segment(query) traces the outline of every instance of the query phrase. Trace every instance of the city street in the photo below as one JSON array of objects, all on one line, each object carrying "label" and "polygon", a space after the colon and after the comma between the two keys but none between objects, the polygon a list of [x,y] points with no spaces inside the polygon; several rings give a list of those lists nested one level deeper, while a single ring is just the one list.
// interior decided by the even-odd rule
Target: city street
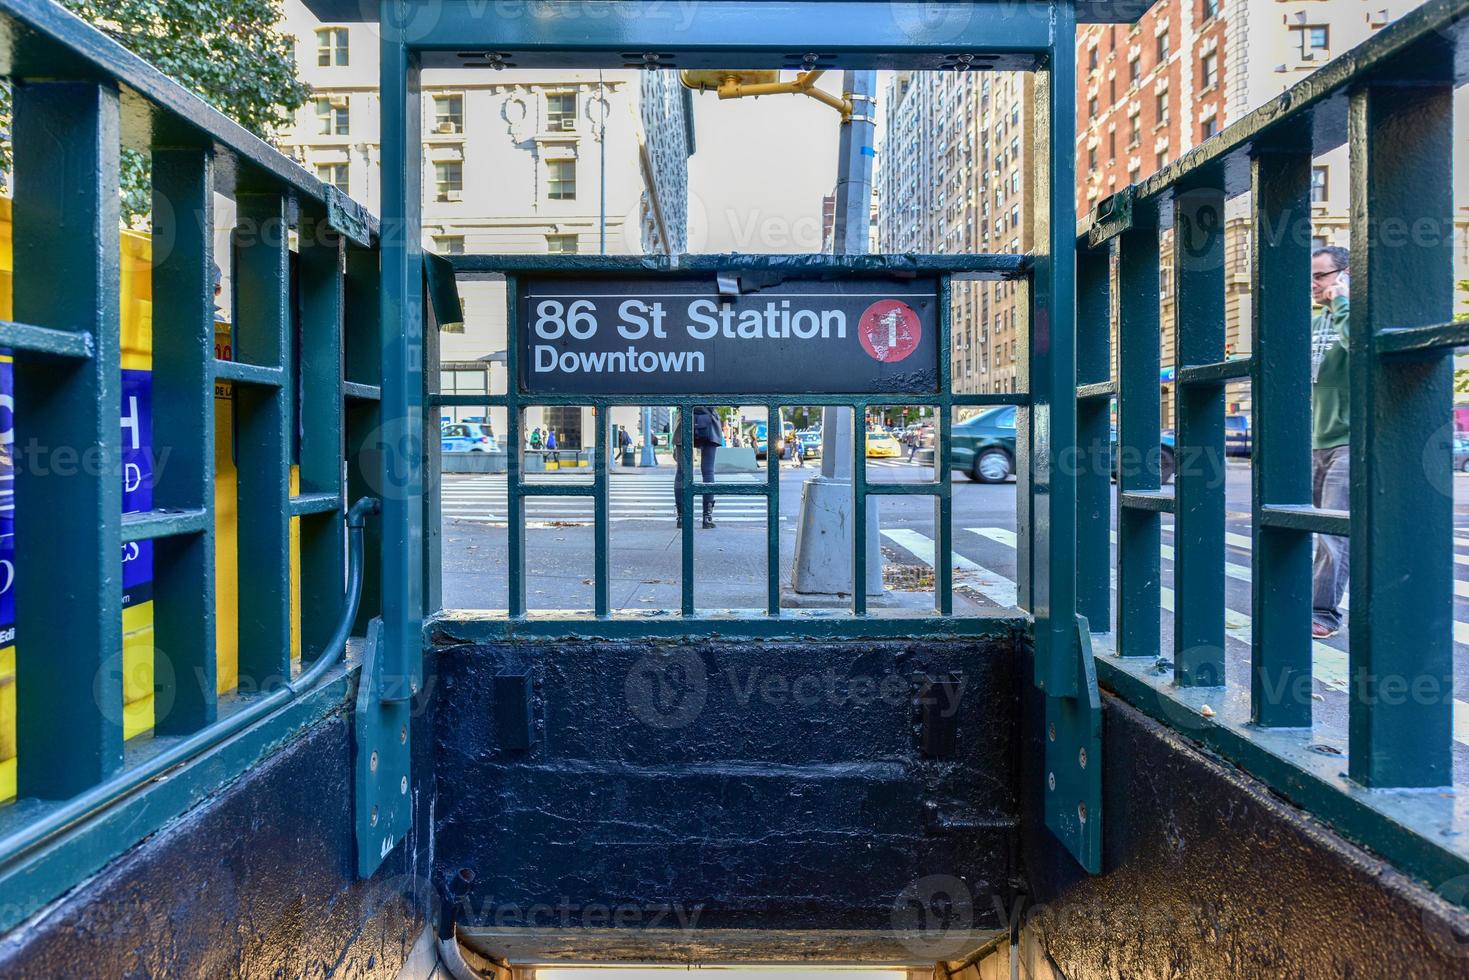
[{"label": "city street", "polygon": [[[655,471],[611,469],[611,601],[615,611],[678,610],[680,582],[679,534],[674,525],[673,468],[665,465]],[[443,482],[444,606],[453,609],[504,609],[507,586],[505,477],[446,475]],[[978,485],[955,473],[953,496],[953,558],[956,614],[982,614],[1016,602],[1016,485]],[[532,496],[526,500],[527,603],[531,610],[589,610],[592,605],[592,499]],[[733,495],[717,501],[715,530],[695,529],[696,603],[701,610],[763,610],[765,599],[765,498]],[[882,497],[880,503],[881,543],[889,606],[931,608],[935,544],[933,504],[927,497]],[[1247,699],[1251,600],[1250,583],[1249,464],[1233,460],[1227,469],[1226,616],[1227,699]],[[1455,551],[1456,640],[1454,740],[1456,783],[1469,783],[1469,474],[1455,476],[1456,512]],[[1331,639],[1314,642],[1315,733],[1322,753],[1346,752],[1347,629]],[[804,469],[783,466],[781,476],[781,572],[783,592],[788,595],[802,483],[821,470],[810,463]],[[1173,568],[1172,516],[1163,515],[1161,647],[1166,659],[1172,647]],[[930,481],[932,468],[894,460],[868,460],[869,481]],[[537,477],[549,483],[591,482],[587,472]],[[766,479],[763,472],[746,476],[721,476],[722,481],[743,482]]]}]

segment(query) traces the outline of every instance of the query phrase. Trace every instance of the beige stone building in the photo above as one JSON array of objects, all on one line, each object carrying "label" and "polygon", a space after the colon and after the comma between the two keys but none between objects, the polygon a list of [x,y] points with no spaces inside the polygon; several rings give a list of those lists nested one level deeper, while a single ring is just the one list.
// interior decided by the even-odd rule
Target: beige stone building
[{"label": "beige stone building", "polygon": [[[423,162],[425,247],[447,254],[681,253],[687,249],[687,162],[694,149],[692,103],[674,72],[489,70],[469,68],[423,72]],[[294,38],[300,76],[313,87],[313,96],[281,139],[283,149],[314,174],[377,210],[379,198],[379,40],[371,23],[328,24],[317,21],[299,0],[286,0],[283,30]],[[466,318],[463,332],[441,335],[441,389],[457,393],[503,393],[506,314],[503,283],[462,282]],[[556,428],[563,448],[591,444],[591,409],[530,408],[523,425]],[[612,421],[639,432],[637,408],[614,409]],[[496,434],[506,432],[503,408],[490,412]],[[454,418],[482,415],[476,408],[445,411]]]}]

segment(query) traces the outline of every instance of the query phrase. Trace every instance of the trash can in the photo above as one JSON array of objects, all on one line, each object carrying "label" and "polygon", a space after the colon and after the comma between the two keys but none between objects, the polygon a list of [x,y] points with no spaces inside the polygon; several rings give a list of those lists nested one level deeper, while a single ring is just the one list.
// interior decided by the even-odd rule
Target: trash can
[{"label": "trash can", "polygon": [[621,465],[625,467],[631,467],[636,465],[635,453],[631,447],[623,449],[621,456]]}]

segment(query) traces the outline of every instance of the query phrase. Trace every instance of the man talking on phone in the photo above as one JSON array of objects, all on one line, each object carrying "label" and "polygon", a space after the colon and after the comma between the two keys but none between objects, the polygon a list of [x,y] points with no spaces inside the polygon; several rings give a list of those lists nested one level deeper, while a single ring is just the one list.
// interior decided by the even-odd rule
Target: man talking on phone
[{"label": "man talking on phone", "polygon": [[[1314,311],[1312,322],[1312,454],[1313,504],[1319,508],[1344,511],[1349,510],[1349,380],[1348,375],[1349,251],[1336,245],[1315,249],[1312,256],[1311,294]],[[1312,636],[1320,640],[1336,635],[1342,627],[1341,601],[1349,580],[1349,538],[1342,536],[1317,534],[1314,564]]]}]

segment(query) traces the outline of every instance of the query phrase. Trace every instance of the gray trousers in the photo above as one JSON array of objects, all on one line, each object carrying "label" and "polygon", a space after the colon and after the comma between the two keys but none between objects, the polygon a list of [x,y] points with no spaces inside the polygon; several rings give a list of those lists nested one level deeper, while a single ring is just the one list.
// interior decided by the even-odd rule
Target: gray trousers
[{"label": "gray trousers", "polygon": [[[1348,586],[1350,561],[1348,537],[1318,534],[1315,538],[1315,554],[1313,572],[1313,620],[1334,629],[1342,625],[1341,599]],[[1328,449],[1312,449],[1313,503],[1318,508],[1347,511],[1350,505],[1349,488],[1349,446],[1341,446]]]}]

